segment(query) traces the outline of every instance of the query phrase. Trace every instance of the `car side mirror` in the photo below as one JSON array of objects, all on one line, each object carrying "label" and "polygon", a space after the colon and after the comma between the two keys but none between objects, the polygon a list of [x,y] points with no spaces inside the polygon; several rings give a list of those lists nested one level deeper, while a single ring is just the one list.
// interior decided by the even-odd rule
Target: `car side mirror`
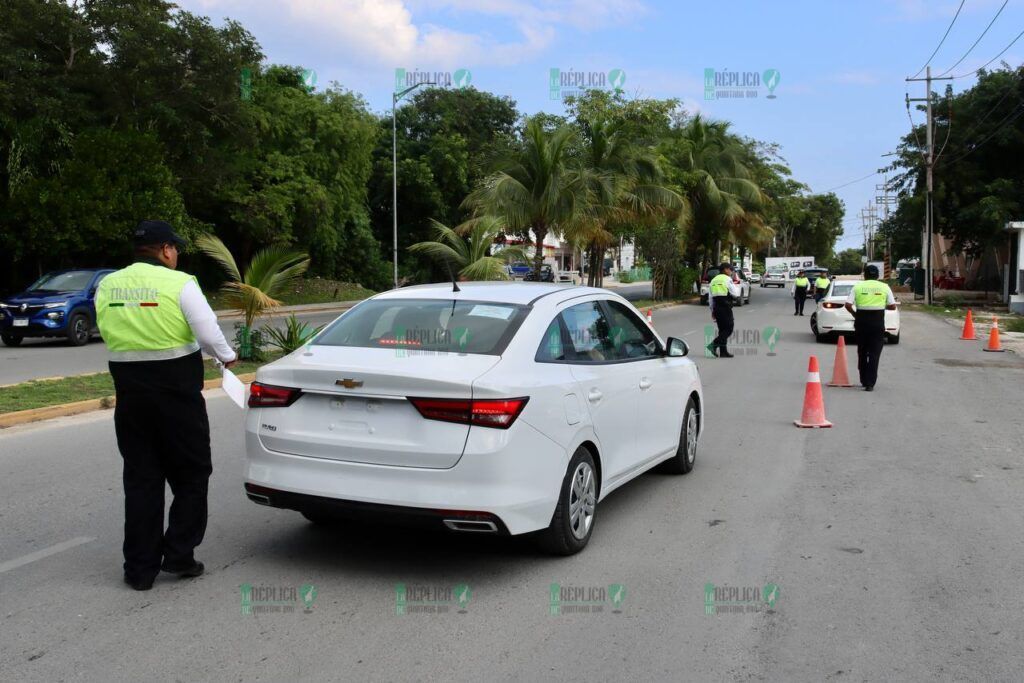
[{"label": "car side mirror", "polygon": [[666,341],[666,356],[671,357],[683,357],[688,355],[689,349],[687,344],[684,340],[672,337],[669,337]]}]

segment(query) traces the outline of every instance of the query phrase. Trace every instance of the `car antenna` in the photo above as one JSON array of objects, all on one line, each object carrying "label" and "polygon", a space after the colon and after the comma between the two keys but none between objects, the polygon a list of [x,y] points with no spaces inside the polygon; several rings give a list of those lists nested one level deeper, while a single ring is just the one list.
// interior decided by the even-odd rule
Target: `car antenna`
[{"label": "car antenna", "polygon": [[453,287],[453,292],[459,292],[461,291],[457,284],[456,278],[455,278],[450,266],[450,262],[446,259],[445,264],[449,274]]}]

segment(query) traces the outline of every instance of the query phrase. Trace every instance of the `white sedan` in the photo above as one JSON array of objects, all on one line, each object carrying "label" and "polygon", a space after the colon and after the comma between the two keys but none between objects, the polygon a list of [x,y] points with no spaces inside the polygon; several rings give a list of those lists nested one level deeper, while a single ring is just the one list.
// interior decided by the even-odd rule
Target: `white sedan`
[{"label": "white sedan", "polygon": [[[819,301],[810,319],[811,330],[817,341],[823,342],[835,339],[838,334],[854,333],[854,318],[844,307],[854,284],[854,281],[845,281],[833,280],[831,285],[824,298]],[[898,310],[885,310],[884,320],[886,341],[891,344],[898,344],[900,339],[900,317]]]},{"label": "white sedan", "polygon": [[540,283],[496,283],[429,284],[386,292],[358,304],[327,327],[309,345],[258,370],[246,413],[245,488],[250,499],[260,504],[297,510],[316,523],[342,518],[385,519],[446,527],[454,532],[535,533],[546,550],[570,555],[584,548],[593,533],[597,504],[615,489],[657,465],[680,475],[692,470],[703,423],[701,378],[683,340],[660,337],[629,302],[608,290]]}]

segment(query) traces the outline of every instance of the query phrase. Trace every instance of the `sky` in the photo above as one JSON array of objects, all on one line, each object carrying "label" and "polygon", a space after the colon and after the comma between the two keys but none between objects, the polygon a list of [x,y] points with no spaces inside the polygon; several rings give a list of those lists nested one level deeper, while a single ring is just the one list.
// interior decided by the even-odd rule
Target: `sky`
[{"label": "sky", "polygon": [[[924,97],[925,83],[904,81],[924,66],[961,6],[960,0],[719,0],[715,2],[652,0],[207,0],[175,0],[181,8],[209,17],[218,25],[227,17],[241,22],[258,40],[269,62],[313,69],[319,89],[333,82],[362,95],[374,112],[389,112],[397,68],[451,77],[458,70],[476,88],[512,98],[523,113],[563,113],[564,107],[548,88],[551,69],[592,78],[615,72],[627,97],[678,98],[688,111],[730,121],[738,134],[779,144],[794,177],[815,192],[835,191],[845,205],[844,233],[836,249],[862,245],[860,211],[877,196],[881,175],[859,180],[885,165],[884,157],[910,129],[904,96]],[[967,76],[951,81],[957,93],[976,82],[971,73],[997,55],[1024,29],[1024,0],[984,0],[964,0],[958,17],[931,63],[934,76],[947,70],[968,53],[949,73]],[[706,70],[757,75],[756,96],[705,98]],[[1016,66],[1024,59],[1023,38],[999,58]],[[771,69],[779,80],[771,93],[762,82]],[[968,51],[1002,7],[1002,11],[977,45]],[[923,123],[924,113],[911,109],[914,123]],[[932,85],[943,93],[947,80]]]}]

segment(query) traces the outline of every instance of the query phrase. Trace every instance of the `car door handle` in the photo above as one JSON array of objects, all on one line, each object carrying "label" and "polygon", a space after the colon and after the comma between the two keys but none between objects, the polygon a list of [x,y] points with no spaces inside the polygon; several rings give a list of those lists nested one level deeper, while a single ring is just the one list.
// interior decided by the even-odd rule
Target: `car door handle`
[{"label": "car door handle", "polygon": [[588,400],[592,403],[597,403],[602,399],[603,395],[599,390],[595,388],[590,390],[588,394]]},{"label": "car door handle", "polygon": [[646,376],[640,379],[639,388],[642,390],[646,390],[650,388],[652,384],[650,380]]}]

